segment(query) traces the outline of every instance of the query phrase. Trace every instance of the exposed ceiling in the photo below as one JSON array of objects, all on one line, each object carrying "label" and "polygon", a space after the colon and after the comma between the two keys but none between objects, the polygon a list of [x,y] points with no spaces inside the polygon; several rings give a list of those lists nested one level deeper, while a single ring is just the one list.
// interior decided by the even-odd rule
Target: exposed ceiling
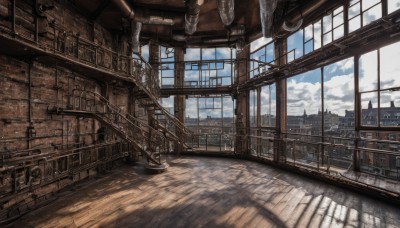
[{"label": "exposed ceiling", "polygon": [[[291,14],[301,14],[302,7],[313,4],[316,2],[342,2],[340,1],[317,0],[245,0],[247,1],[234,0],[234,21],[228,26],[224,25],[219,14],[217,4],[217,0],[185,0],[188,1],[200,2],[199,10],[200,9],[196,31],[191,35],[185,32],[185,14],[189,11],[184,0],[123,0],[124,3],[131,8],[134,13],[133,20],[139,20],[144,21],[140,33],[140,40],[145,41],[155,37],[159,42],[176,46],[220,46],[235,45],[239,39],[242,39],[246,44],[262,36],[262,24],[260,18],[260,2],[265,1],[267,5],[272,2],[276,1],[276,8],[271,11],[273,20],[268,20],[264,23],[270,23],[270,32],[272,36],[277,35],[280,30],[285,17]],[[98,22],[108,29],[117,31],[130,28],[129,22],[130,18],[123,12],[115,0],[93,0],[89,1],[69,0],[75,5],[84,12],[88,13],[92,19]],[[163,20],[163,23],[170,19],[171,24],[166,23],[162,25],[155,23],[148,23],[149,18],[155,15],[159,20]]]}]

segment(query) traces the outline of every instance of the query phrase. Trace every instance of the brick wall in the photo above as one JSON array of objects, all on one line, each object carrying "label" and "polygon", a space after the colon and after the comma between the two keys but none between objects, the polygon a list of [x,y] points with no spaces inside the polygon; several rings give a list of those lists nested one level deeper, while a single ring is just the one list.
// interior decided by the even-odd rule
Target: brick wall
[{"label": "brick wall", "polygon": [[[0,221],[15,216],[33,207],[49,194],[82,179],[95,174],[97,170],[107,167],[107,163],[97,167],[78,169],[77,173],[68,173],[65,166],[68,164],[78,168],[92,161],[96,154],[107,155],[118,153],[120,145],[99,147],[98,132],[102,126],[98,121],[84,116],[50,115],[47,110],[56,106],[63,107],[76,105],[79,100],[73,100],[67,95],[74,94],[77,89],[99,93],[106,97],[110,103],[127,112],[130,107],[135,106],[134,100],[130,101],[128,85],[117,81],[107,82],[96,80],[96,75],[83,75],[75,72],[73,66],[69,69],[54,65],[47,65],[37,62],[34,57],[26,56],[18,58],[5,55],[0,51],[0,153],[8,154],[5,158],[13,161],[13,168],[0,160]],[[54,22],[60,30],[75,35],[106,48],[124,54],[129,53],[129,44],[126,36],[114,35],[97,23],[92,21],[80,14],[69,1],[61,0],[54,1],[40,1],[45,4],[54,5],[54,9],[46,12],[46,18],[39,21],[39,44],[43,47],[54,47],[54,36],[63,35],[59,32],[54,33],[50,24]],[[34,33],[33,0],[18,0],[16,11],[16,32],[33,41]],[[0,28],[11,28],[10,18],[11,6],[11,0],[0,0]],[[87,147],[85,157],[73,156],[61,158],[65,151]],[[35,154],[47,154],[49,161],[43,160],[37,162],[21,159]],[[105,143],[117,143],[122,141],[107,128]],[[31,181],[32,172],[39,167],[42,178]],[[87,154],[94,156],[87,159]]]}]

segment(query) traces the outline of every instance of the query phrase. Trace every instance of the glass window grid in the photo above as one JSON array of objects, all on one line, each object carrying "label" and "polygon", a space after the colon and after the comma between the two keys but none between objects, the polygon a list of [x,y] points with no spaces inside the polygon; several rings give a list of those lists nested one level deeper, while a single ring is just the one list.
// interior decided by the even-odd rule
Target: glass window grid
[{"label": "glass window grid", "polygon": [[209,146],[208,150],[216,146],[221,151],[233,146],[233,135],[235,134],[234,127],[234,101],[231,96],[221,95],[215,95],[211,97],[203,97],[191,96],[186,99],[186,109],[190,108],[195,110],[195,116],[190,116],[190,120],[187,116],[185,124],[195,135],[193,141],[189,142],[194,148],[204,148],[208,145]]},{"label": "glass window grid", "polygon": [[[363,102],[363,97],[368,97],[367,99],[371,102],[372,108],[377,107],[376,112],[364,113],[360,112],[361,126],[364,127],[375,127],[379,128],[392,127],[400,127],[400,125],[387,125],[382,122],[382,119],[384,119],[385,115],[384,107],[382,107],[381,102],[381,95],[387,93],[396,93],[400,90],[400,86],[388,87],[382,88],[381,81],[381,60],[382,62],[380,51],[381,53],[381,49],[378,49],[361,55],[358,61],[365,55],[373,53],[376,53],[375,57],[377,67],[376,68],[376,79],[377,85],[375,89],[374,88],[370,89],[366,89],[362,88],[362,83],[359,84],[359,91],[358,95],[361,103],[360,105],[362,110],[364,109],[368,109],[369,103]],[[359,70],[361,76],[361,66]]]},{"label": "glass window grid", "polygon": [[[263,63],[268,63],[273,64],[275,60],[274,54],[274,43],[273,42],[269,42],[258,49],[250,53],[250,78],[256,77],[257,76],[264,72],[268,71],[269,70],[269,66],[267,65],[263,65]],[[273,52],[269,55],[268,52]]]},{"label": "glass window grid", "polygon": [[[379,1],[373,5],[372,5],[366,9],[363,10],[363,3],[365,0],[352,0],[354,1],[350,1],[350,4],[347,10],[348,10],[349,17],[348,15],[349,31],[349,33],[353,32],[361,28],[366,25],[364,22],[364,14],[375,7],[377,7],[379,4],[381,7],[381,11],[383,10],[382,3],[383,2]],[[357,14],[351,15],[350,10],[357,10],[358,12]],[[351,23],[355,23],[353,22],[357,23],[354,25],[356,25],[355,29],[351,29]],[[381,13],[381,18],[383,14],[384,13]],[[368,1],[370,1],[371,0],[366,0]]]},{"label": "glass window grid", "polygon": [[[228,86],[232,84],[235,72],[233,60],[235,57],[235,49],[230,49],[230,56],[227,58],[221,58],[219,57],[225,48],[194,48],[199,51],[199,59],[190,58],[185,54],[185,73],[184,86],[189,87],[198,88],[211,87]],[[189,75],[194,76],[196,80],[188,79]],[[207,52],[212,52],[211,56],[207,55]]]},{"label": "glass window grid", "polygon": [[160,84],[161,88],[175,87],[174,86],[175,82],[174,81],[174,49],[172,48],[160,46],[159,53],[159,62],[160,60],[159,72]]}]

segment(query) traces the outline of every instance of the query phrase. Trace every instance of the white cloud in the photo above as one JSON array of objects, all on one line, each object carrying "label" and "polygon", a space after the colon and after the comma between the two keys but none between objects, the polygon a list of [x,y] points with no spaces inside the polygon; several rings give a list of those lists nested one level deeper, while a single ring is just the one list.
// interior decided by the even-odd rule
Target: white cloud
[{"label": "white cloud", "polygon": [[149,59],[149,46],[148,44],[141,47],[141,54],[144,60],[146,60],[148,63]]},{"label": "white cloud", "polygon": [[[300,82],[294,78],[289,80],[287,84],[287,111],[288,115],[302,115],[305,109],[307,112],[307,114],[317,114],[321,107],[321,83],[319,82],[311,83],[313,82]],[[294,77],[299,77],[298,75]]]},{"label": "white cloud", "polygon": [[258,39],[252,42],[251,41],[250,48],[250,52],[252,52],[263,46],[268,43],[272,41],[272,38],[266,38],[262,37]]},{"label": "white cloud", "polygon": [[352,72],[351,74],[335,76],[324,82],[324,108],[327,109],[333,113],[340,114],[338,115],[344,116],[346,110],[354,110],[354,76]]},{"label": "white cloud", "polygon": [[200,49],[198,48],[188,48],[187,50],[186,48],[186,53],[184,57],[185,61],[191,61],[200,60]]}]

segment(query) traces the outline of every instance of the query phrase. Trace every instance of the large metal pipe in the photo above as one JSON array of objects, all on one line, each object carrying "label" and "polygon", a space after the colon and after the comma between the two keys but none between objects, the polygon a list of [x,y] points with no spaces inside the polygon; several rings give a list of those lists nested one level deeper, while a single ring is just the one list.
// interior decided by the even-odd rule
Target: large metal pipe
[{"label": "large metal pipe", "polygon": [[235,16],[234,7],[234,0],[217,0],[217,4],[219,12],[220,17],[225,26],[229,26],[233,21]]},{"label": "large metal pipe", "polygon": [[309,15],[320,7],[324,4],[328,2],[328,0],[313,0],[302,6],[298,9],[287,15],[284,20],[282,25],[282,29],[286,31],[293,32],[297,30],[301,27],[303,22],[303,18]]},{"label": "large metal pipe", "polygon": [[186,0],[185,4],[186,8],[185,21],[185,32],[190,35],[194,34],[197,28],[197,24],[199,20],[200,8],[200,7],[203,3],[203,0]]},{"label": "large metal pipe", "polygon": [[133,20],[135,16],[135,14],[133,10],[128,4],[125,0],[114,0],[114,3],[119,7],[126,17],[127,17]]},{"label": "large metal pipe", "polygon": [[267,38],[271,37],[273,32],[272,29],[274,12],[277,7],[278,3],[278,0],[259,0],[260,10],[260,15],[262,30],[263,36]]},{"label": "large metal pipe", "polygon": [[308,15],[323,5],[323,4],[328,2],[328,0],[314,0],[310,1],[301,7],[297,10],[293,11],[293,13],[290,13],[285,19],[286,23],[289,24],[297,24],[300,20]]},{"label": "large metal pipe", "polygon": [[114,2],[120,9],[123,12],[124,16],[130,19],[135,21],[140,22],[143,24],[158,25],[167,25],[172,26],[183,22],[182,15],[172,13],[168,13],[161,11],[142,8],[134,8],[136,9],[131,8],[129,4],[124,0],[114,0]]},{"label": "large metal pipe", "polygon": [[142,23],[141,22],[137,22],[133,21],[131,22],[132,36],[132,51],[135,53],[139,53],[140,47],[140,33],[142,25]]},{"label": "large metal pipe", "polygon": [[135,7],[135,13],[136,11],[135,19],[133,20],[142,22],[142,24],[155,25],[166,25],[171,26],[181,24],[179,25],[183,25],[184,17],[183,13],[168,12],[164,11],[141,8]]},{"label": "large metal pipe", "polygon": [[284,29],[286,31],[290,32],[294,32],[298,30],[302,25],[303,23],[303,19],[301,19],[294,24],[288,24],[285,19],[282,25],[282,29]]}]

